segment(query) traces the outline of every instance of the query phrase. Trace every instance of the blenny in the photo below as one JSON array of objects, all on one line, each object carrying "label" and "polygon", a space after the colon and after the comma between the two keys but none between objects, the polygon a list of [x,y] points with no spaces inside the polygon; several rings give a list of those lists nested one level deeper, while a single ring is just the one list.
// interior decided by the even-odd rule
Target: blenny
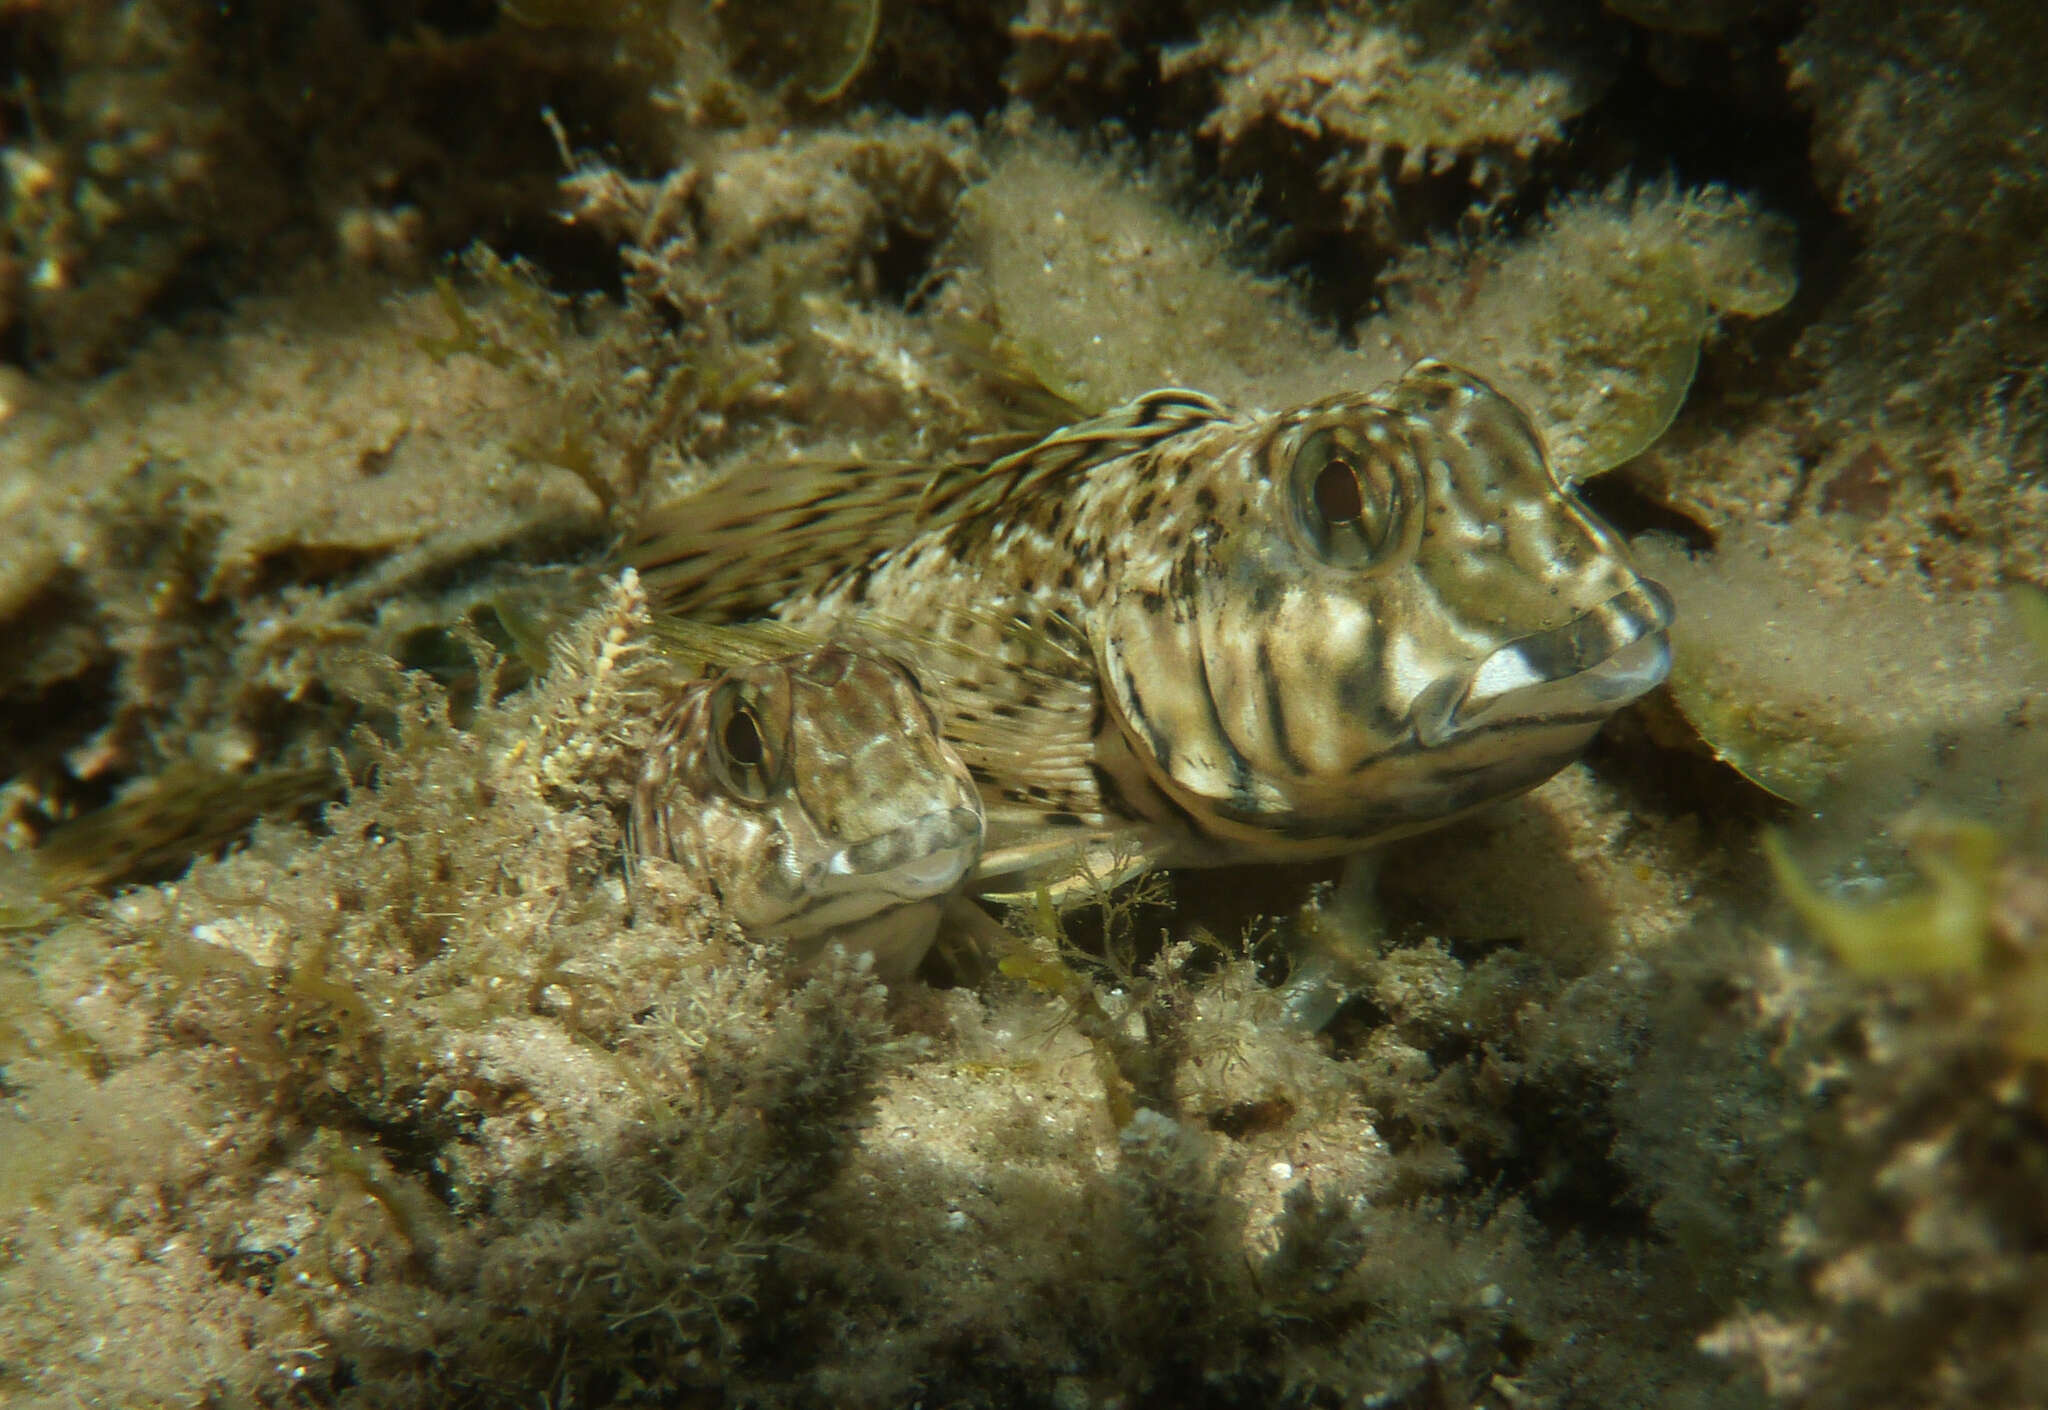
[{"label": "blenny", "polygon": [[792,655],[740,664],[682,687],[638,778],[631,818],[635,850],[687,865],[713,888],[728,912],[748,933],[786,943],[799,964],[812,960],[831,942],[874,953],[876,973],[893,981],[911,973],[931,943],[944,905],[977,862],[983,838],[982,805],[964,764],[944,738],[914,675],[895,659],[830,643]]},{"label": "blenny", "polygon": [[1658,685],[1668,670],[1669,596],[1633,568],[1624,543],[1553,474],[1527,415],[1474,374],[1426,360],[1389,385],[1274,413],[1236,414],[1196,391],[1162,389],[988,462],[931,469],[888,465],[823,466],[731,481],[658,518],[634,552],[659,602],[712,619],[762,610],[812,633],[865,621],[922,646],[938,717],[982,789],[990,832],[979,878],[1032,880],[1078,843],[1173,867],[1336,855],[1427,828],[1536,785],[1572,759],[1611,713]]}]

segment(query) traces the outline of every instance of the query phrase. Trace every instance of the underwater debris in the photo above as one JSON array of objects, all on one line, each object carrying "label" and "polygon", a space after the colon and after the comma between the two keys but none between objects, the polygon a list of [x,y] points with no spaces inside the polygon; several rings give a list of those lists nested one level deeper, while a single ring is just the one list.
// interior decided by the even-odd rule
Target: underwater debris
[{"label": "underwater debris", "polygon": [[1841,965],[1863,978],[1880,979],[1920,976],[1953,981],[1984,996],[2007,1050],[2026,1060],[2048,1060],[2048,862],[2020,847],[2012,837],[1982,822],[1920,815],[1898,824],[1909,862],[1921,884],[1870,902],[1842,901],[1809,881],[1796,863],[1782,834],[1766,833],[1763,850],[1781,891],[1810,932],[1822,941]]},{"label": "underwater debris", "polygon": [[2048,875],[2036,827],[2031,838],[1970,820],[1922,814],[1902,825],[1920,881],[1873,901],[1850,900],[1815,888],[1775,840],[1770,851],[1787,898],[1842,966],[1868,981],[1814,992],[1794,1011],[1812,1036],[1801,1042],[1810,1088],[1825,1091],[1825,1109],[1812,1134],[1824,1156],[1778,1236],[1795,1284],[1766,1317],[1740,1308],[1700,1341],[1703,1351],[1755,1360],[1778,1399],[1832,1410],[1871,1405],[1959,1410],[1990,1403],[2034,1404],[2048,1381],[2038,1335],[2044,1316],[2042,1181],[2048,1170],[2041,1115],[2048,1110]]}]

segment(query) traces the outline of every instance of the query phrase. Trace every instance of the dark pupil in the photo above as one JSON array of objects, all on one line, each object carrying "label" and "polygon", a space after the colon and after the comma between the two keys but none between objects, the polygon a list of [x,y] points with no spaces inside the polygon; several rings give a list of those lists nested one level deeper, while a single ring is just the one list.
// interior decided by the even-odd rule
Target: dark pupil
[{"label": "dark pupil", "polygon": [[764,754],[761,734],[751,712],[743,709],[734,712],[723,731],[723,743],[728,756],[734,762],[743,766],[758,766],[763,760]]},{"label": "dark pupil", "polygon": [[1330,461],[1318,474],[1313,489],[1316,505],[1326,522],[1333,524],[1360,520],[1364,510],[1362,495],[1356,471],[1349,461],[1339,458]]}]

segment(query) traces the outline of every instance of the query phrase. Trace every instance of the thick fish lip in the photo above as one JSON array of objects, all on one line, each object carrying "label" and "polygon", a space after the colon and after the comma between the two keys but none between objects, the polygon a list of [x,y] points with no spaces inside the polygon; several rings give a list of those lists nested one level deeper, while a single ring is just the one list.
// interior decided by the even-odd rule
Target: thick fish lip
[{"label": "thick fish lip", "polygon": [[803,886],[810,899],[801,914],[807,919],[839,926],[900,904],[945,895],[961,884],[980,856],[984,822],[978,809],[958,807],[934,812],[906,826],[847,847],[812,869]]},{"label": "thick fish lip", "polygon": [[1418,699],[1413,712],[1418,739],[1429,747],[1456,736],[1504,723],[1585,722],[1611,712],[1655,688],[1668,674],[1671,655],[1665,632],[1675,616],[1674,604],[1662,586],[1641,578],[1635,584],[1564,626],[1506,643],[1487,657],[1466,677],[1448,679]]}]

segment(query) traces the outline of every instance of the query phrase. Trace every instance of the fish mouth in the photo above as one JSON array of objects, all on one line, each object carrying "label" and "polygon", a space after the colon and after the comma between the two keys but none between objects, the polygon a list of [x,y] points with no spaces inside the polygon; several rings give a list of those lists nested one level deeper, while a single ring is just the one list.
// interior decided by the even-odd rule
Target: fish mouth
[{"label": "fish mouth", "polygon": [[1565,625],[1508,642],[1487,656],[1467,677],[1446,679],[1417,700],[1413,716],[1419,741],[1429,748],[1457,736],[1503,725],[1591,723],[1647,693],[1666,678],[1672,656],[1665,633],[1676,613],[1671,599],[1661,586],[1645,578]]},{"label": "fish mouth", "polygon": [[980,856],[984,822],[978,809],[958,807],[933,812],[910,824],[844,848],[812,868],[802,883],[808,899],[800,914],[806,930],[845,925],[899,905],[945,895],[961,884]]}]

